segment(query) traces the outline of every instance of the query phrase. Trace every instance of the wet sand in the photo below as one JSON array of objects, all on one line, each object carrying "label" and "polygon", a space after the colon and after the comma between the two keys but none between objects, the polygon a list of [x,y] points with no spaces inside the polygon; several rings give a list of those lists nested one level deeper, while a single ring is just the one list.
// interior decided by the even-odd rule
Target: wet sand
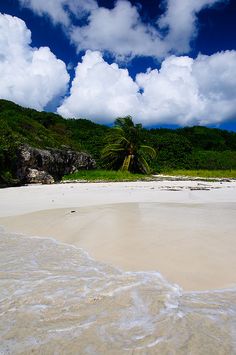
[{"label": "wet sand", "polygon": [[30,236],[52,237],[60,241],[80,247],[87,251],[94,259],[128,271],[159,271],[170,283],[176,283],[186,290],[204,290],[226,288],[236,286],[236,234],[236,183],[162,182],[139,183],[97,184],[76,184],[45,186],[33,186],[0,191],[0,199],[8,196],[4,209],[3,198],[0,202],[0,225],[4,226],[7,231],[23,233]]},{"label": "wet sand", "polygon": [[0,354],[112,354],[117,355],[130,354],[223,355],[236,354],[236,281],[235,276],[236,182],[215,183],[164,181],[145,183],[76,184],[45,186],[32,186],[0,190],[0,225],[4,225],[5,231],[0,228],[0,286],[1,318],[0,325]]},{"label": "wet sand", "polygon": [[216,291],[183,292],[178,286],[169,283],[157,272],[123,272],[93,260],[81,249],[46,238],[31,238],[16,234],[3,233],[0,229],[0,293],[1,307],[0,330],[0,354],[66,354],[131,355],[135,354],[144,355],[182,354],[201,355],[223,355],[236,354],[236,330],[235,326],[236,312],[236,288]]}]

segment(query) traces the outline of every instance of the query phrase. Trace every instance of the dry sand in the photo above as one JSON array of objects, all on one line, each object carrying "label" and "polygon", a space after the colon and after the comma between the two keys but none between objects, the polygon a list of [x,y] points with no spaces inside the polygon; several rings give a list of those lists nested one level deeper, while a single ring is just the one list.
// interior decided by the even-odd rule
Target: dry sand
[{"label": "dry sand", "polygon": [[52,237],[61,241],[81,247],[89,252],[93,258],[126,270],[135,271],[153,270],[158,271],[170,281],[178,284],[187,290],[199,290],[224,288],[236,285],[236,182],[212,183],[192,181],[163,181],[155,182],[73,184],[42,186],[38,185],[0,190],[0,223],[7,231],[23,233],[32,236]]}]

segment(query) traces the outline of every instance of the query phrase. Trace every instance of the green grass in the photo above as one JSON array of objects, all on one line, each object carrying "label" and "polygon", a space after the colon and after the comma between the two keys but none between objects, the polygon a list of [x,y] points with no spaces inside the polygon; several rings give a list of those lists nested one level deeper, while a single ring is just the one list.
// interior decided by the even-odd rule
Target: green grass
[{"label": "green grass", "polygon": [[[129,181],[146,180],[153,179],[147,175],[137,174],[133,174],[128,172],[107,170],[82,170],[75,173],[69,175],[65,175],[61,181],[65,181],[69,180],[73,181],[77,180],[78,181],[99,182],[106,181],[110,182]],[[163,171],[162,174],[177,176],[198,177],[211,179],[218,178],[232,178],[236,179],[236,170],[173,170]]]},{"label": "green grass", "polygon": [[82,170],[75,173],[69,175],[65,175],[62,180],[63,181],[69,180],[90,181],[96,182],[97,181],[112,181],[116,182],[121,181],[132,181],[143,180],[147,179],[147,175],[137,174],[132,174],[128,172],[119,171],[105,170]]},{"label": "green grass", "polygon": [[179,175],[180,176],[196,177],[209,178],[236,178],[236,170],[173,170],[169,171],[166,171],[162,173],[175,176]]}]

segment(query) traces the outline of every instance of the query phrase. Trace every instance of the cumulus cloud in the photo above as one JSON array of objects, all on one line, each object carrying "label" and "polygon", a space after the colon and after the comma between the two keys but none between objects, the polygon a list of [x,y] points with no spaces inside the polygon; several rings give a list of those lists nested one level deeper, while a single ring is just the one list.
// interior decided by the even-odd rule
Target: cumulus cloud
[{"label": "cumulus cloud", "polygon": [[58,110],[58,113],[65,117],[86,117],[101,121],[105,123],[110,123],[114,117],[127,114],[127,112],[132,112],[134,107],[138,106],[139,104],[137,92],[139,88],[129,75],[128,71],[125,69],[120,69],[116,63],[110,65],[104,61],[100,52],[87,51],[86,55],[83,58],[83,62],[78,64],[75,77],[72,84],[70,95]]},{"label": "cumulus cloud", "polygon": [[0,75],[1,79],[0,84],[0,98],[11,100],[21,105],[41,110],[50,102],[58,97],[65,94],[69,80],[69,76],[66,70],[66,66],[62,61],[57,59],[48,47],[33,48],[30,46],[31,40],[31,33],[27,28],[24,22],[18,18],[7,15],[0,14]]},{"label": "cumulus cloud", "polygon": [[86,117],[98,122],[111,123],[116,117],[131,114],[137,122],[141,122],[145,125],[153,125],[161,123],[166,123],[183,125],[219,123],[231,118],[236,114],[236,51],[229,51],[217,53],[211,56],[199,55],[195,60],[186,56],[177,57],[172,55],[164,60],[160,70],[149,70],[145,73],[139,73],[134,81],[129,75],[128,71],[119,68],[117,64],[108,64],[102,57],[100,52],[87,51],[80,64],[78,64],[69,97],[65,99],[58,111],[63,117]]},{"label": "cumulus cloud", "polygon": [[205,118],[204,115],[200,123],[205,124],[219,122],[236,117],[236,51],[232,50],[213,54],[212,56],[199,55],[193,66],[193,74],[197,79],[198,86],[201,97],[204,99],[205,107]]},{"label": "cumulus cloud", "polygon": [[[136,6],[131,5],[130,1],[124,0],[118,0],[112,9],[97,6],[97,1],[91,0],[19,0],[22,5],[29,8],[39,15],[48,15],[54,23],[60,23],[73,43],[76,47],[78,51],[90,49],[110,53],[117,58],[122,59],[132,58],[136,56],[152,56],[161,59],[171,53],[181,54],[186,53],[190,50],[190,45],[191,41],[197,34],[197,13],[206,7],[210,7],[224,0],[163,0],[165,7],[165,11],[163,15],[157,22],[157,26],[149,24],[143,22]],[[82,26],[73,26],[73,17],[81,18],[86,15],[86,24]]]},{"label": "cumulus cloud", "polygon": [[[100,48],[101,51],[88,50],[77,67],[74,79],[71,86],[70,92],[58,109],[58,113],[65,117],[86,117],[98,122],[111,123],[118,116],[132,115],[136,121],[148,125],[167,123],[183,125],[198,124],[217,124],[236,116],[236,51],[228,51],[216,53],[210,56],[200,55],[195,59],[185,56],[168,55],[159,68],[138,74],[134,80],[130,75],[127,69],[121,69],[117,63],[109,64],[103,58],[102,51],[109,51],[119,57],[151,54],[158,56],[168,52],[168,43],[172,43],[170,47],[183,45],[181,51],[186,51],[191,36],[194,32],[196,13],[206,6],[212,6],[217,0],[197,0],[193,2],[169,0],[167,10],[159,22],[160,26],[167,29],[167,37],[163,40],[154,28],[143,24],[136,8],[127,1],[118,1],[113,9],[99,8],[94,0],[63,0],[53,1],[19,0],[23,3],[29,3],[37,9],[48,14],[55,23],[69,24],[71,35],[80,47],[84,49],[88,46],[93,49]],[[23,21],[15,17],[0,14],[0,97],[14,101],[22,105],[42,110],[50,103],[65,95],[69,77],[64,63],[55,57],[48,47],[31,48],[31,34]],[[81,6],[80,15],[89,14],[87,25],[81,28],[72,28],[70,15],[78,11]],[[178,6],[178,12],[185,11],[184,20],[175,15],[177,21],[184,34],[182,42],[174,20],[173,6]],[[186,2],[186,8],[182,9],[182,2]],[[54,6],[60,11],[53,12]],[[102,27],[103,20],[106,26]]]},{"label": "cumulus cloud", "polygon": [[157,30],[153,27],[143,23],[136,7],[131,5],[131,3],[127,1],[118,1],[113,9],[99,8],[91,13],[88,19],[88,24],[82,27],[73,27],[70,34],[72,41],[77,47],[78,51],[87,49],[103,51],[103,52],[107,51],[120,58],[139,56],[147,56],[162,57],[167,53],[168,49],[165,42],[161,38]]}]

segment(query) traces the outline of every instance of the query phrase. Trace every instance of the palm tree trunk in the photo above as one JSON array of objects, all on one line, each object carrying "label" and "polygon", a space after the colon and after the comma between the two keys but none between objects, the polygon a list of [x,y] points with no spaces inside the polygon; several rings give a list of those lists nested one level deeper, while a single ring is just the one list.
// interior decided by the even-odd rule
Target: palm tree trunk
[{"label": "palm tree trunk", "polygon": [[121,168],[121,171],[129,171],[131,161],[133,156],[130,154],[129,156],[128,154],[125,158]]}]

